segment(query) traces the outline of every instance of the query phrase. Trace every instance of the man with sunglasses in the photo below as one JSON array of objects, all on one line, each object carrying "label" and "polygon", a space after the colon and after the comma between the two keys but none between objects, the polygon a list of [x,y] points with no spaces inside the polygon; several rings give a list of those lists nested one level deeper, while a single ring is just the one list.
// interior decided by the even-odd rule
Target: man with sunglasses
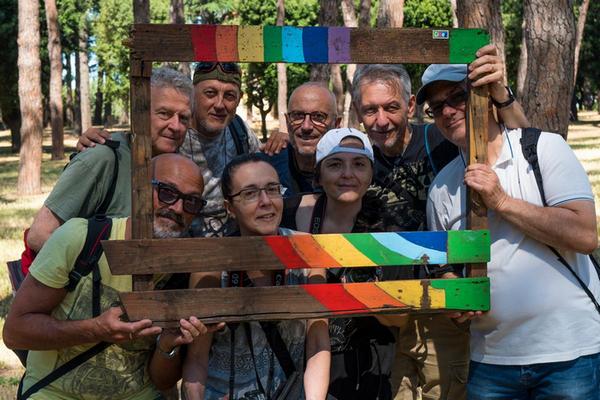
[{"label": "man with sunglasses", "polygon": [[[466,189],[470,188],[478,192],[488,210],[488,221],[492,242],[488,273],[491,283],[491,310],[487,313],[468,313],[455,315],[462,320],[471,318],[470,361],[467,398],[475,400],[492,399],[534,399],[543,398],[583,400],[600,398],[600,307],[596,304],[600,296],[600,271],[595,271],[590,257],[584,256],[595,250],[598,243],[594,197],[585,171],[569,146],[560,135],[543,132],[536,139],[537,168],[527,153],[524,139],[531,131],[509,128],[496,122],[490,112],[488,127],[487,164],[466,165],[465,154],[467,148],[464,81],[471,69],[463,65],[431,65],[422,76],[423,87],[417,93],[417,102],[428,102],[436,124],[444,136],[461,150],[460,155],[447,165],[433,181],[427,204],[428,226],[433,230],[466,229]],[[539,171],[539,183],[535,171]]]},{"label": "man with sunglasses", "polygon": [[[112,276],[104,255],[98,260],[98,269],[100,277],[100,314],[92,318],[93,284],[97,278],[93,273],[83,276],[71,292],[65,289],[76,261],[86,240],[89,220],[74,217],[57,229],[42,249],[11,305],[4,327],[3,338],[8,347],[30,350],[22,390],[27,391],[59,366],[85,352],[99,342],[110,343],[100,353],[80,363],[73,369],[49,383],[38,391],[35,398],[79,399],[84,398],[160,398],[159,394],[150,382],[149,369],[164,375],[176,373],[181,363],[176,346],[189,343],[196,337],[207,332],[207,327],[194,317],[180,322],[181,331],[166,331],[155,339],[162,329],[153,325],[149,319],[129,323],[122,319],[122,309],[114,304],[119,300],[118,291],[131,291],[132,276]],[[178,154],[164,154],[152,159],[154,193],[153,197],[154,215],[153,225],[156,238],[176,238],[185,233],[193,217],[201,211],[203,184],[201,169],[190,160]],[[131,235],[131,218],[115,218],[106,226],[110,231],[108,240],[130,239]]]},{"label": "man with sunglasses", "polygon": [[[358,116],[374,145],[375,167],[373,183],[363,199],[363,208],[355,226],[364,231],[413,231],[426,229],[425,209],[428,189],[435,175],[458,154],[456,146],[445,139],[435,124],[419,125],[408,122],[415,112],[415,96],[411,94],[411,79],[402,65],[368,65],[357,70],[353,80],[353,100]],[[465,328],[457,326],[445,316],[409,316],[380,319],[398,336],[397,345],[383,342],[388,351],[380,349],[379,353],[396,353],[395,360],[384,359],[386,363],[382,375],[391,381],[396,400],[431,399],[464,399],[466,391],[463,376],[467,374],[468,356],[468,335]],[[489,45],[479,50],[477,59],[471,64],[473,85],[491,84],[491,96],[497,103],[506,105],[497,109],[510,127],[528,126],[519,104],[511,102],[510,94],[503,84],[502,60],[496,54],[496,47]],[[441,277],[448,270],[416,267],[412,269],[402,268],[383,268],[383,280]]]}]

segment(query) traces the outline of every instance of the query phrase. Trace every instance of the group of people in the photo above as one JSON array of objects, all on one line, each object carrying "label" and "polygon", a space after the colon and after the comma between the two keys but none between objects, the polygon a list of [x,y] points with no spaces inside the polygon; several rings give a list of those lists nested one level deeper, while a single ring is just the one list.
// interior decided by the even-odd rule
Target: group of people
[{"label": "group of people", "polygon": [[[151,121],[154,234],[155,238],[283,235],[383,231],[464,229],[467,215],[466,189],[478,191],[487,208],[492,242],[490,269],[492,310],[488,313],[468,312],[449,315],[403,315],[205,325],[194,315],[180,321],[179,329],[161,329],[148,320],[129,322],[118,305],[118,292],[131,290],[131,276],[112,276],[103,255],[98,262],[99,273],[83,276],[75,288],[67,287],[85,241],[90,219],[100,210],[113,217],[109,240],[130,238],[130,136],[91,129],[79,139],[82,150],[71,161],[33,221],[26,243],[38,253],[8,313],[3,338],[9,348],[29,350],[20,392],[31,398],[161,399],[181,379],[182,398],[191,399],[486,399],[600,399],[600,307],[596,311],[593,299],[600,297],[600,282],[588,254],[598,246],[593,195],[585,172],[560,135],[542,132],[537,143],[539,169],[533,168],[520,143],[529,124],[513,94],[503,83],[503,65],[493,46],[484,46],[470,65],[430,65],[422,76],[423,85],[414,96],[409,75],[401,65],[364,65],[354,75],[352,99],[364,131],[341,127],[334,94],[321,82],[306,82],[291,92],[286,117],[289,146],[281,133],[263,149],[255,135],[235,113],[241,97],[241,71],[235,63],[197,63],[192,80],[172,69],[157,68],[151,78]],[[236,271],[155,277],[156,288],[260,286],[430,278],[462,277],[461,266],[417,266],[408,269],[391,267],[278,271]],[[467,86],[488,85],[490,93],[488,163],[465,165]],[[51,381],[47,376],[100,342],[108,344],[103,349]],[[417,104],[427,103],[433,124],[420,125],[409,123]],[[100,282],[100,313],[94,313],[92,288]]]}]

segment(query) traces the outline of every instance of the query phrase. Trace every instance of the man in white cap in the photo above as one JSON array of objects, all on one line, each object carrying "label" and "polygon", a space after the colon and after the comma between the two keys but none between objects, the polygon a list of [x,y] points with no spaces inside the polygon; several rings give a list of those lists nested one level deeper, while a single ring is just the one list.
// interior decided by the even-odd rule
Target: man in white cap
[{"label": "man in white cap", "polygon": [[465,109],[467,75],[465,66],[432,65],[422,74],[423,85],[417,95],[417,103],[427,102],[436,125],[446,138],[458,146],[462,153],[438,174],[431,186],[427,206],[428,227],[433,230],[466,229],[466,189],[470,188],[479,193],[488,210],[488,219],[492,242],[488,272],[491,282],[491,311],[483,315],[470,313],[455,316],[460,320],[471,318],[471,357],[468,387],[468,399],[533,399],[538,398],[583,399],[600,399],[600,307],[596,301],[600,296],[600,282],[591,259],[585,256],[598,246],[596,218],[592,192],[586,173],[570,148],[560,135],[528,129],[509,129],[499,124],[490,115],[488,129],[488,162],[466,166],[464,155],[467,147]]}]

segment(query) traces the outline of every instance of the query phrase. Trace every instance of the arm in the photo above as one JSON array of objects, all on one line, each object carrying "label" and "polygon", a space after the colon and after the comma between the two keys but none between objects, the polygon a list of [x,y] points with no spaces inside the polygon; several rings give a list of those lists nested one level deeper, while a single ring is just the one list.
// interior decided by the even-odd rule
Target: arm
[{"label": "arm", "polygon": [[311,320],[307,321],[306,349],[306,356],[307,362],[304,377],[305,396],[307,400],[318,399],[326,399],[329,382],[331,357],[330,350],[330,344],[327,320],[319,319],[317,320]]},{"label": "arm", "polygon": [[465,176],[465,183],[479,193],[488,208],[498,213],[506,220],[514,225],[523,232],[538,241],[558,248],[581,253],[591,253],[598,246],[595,210],[593,201],[576,200],[549,207],[538,206],[523,200],[510,197],[501,186],[496,174],[489,166],[481,164],[473,164],[468,167]]},{"label": "arm", "polygon": [[196,339],[192,344],[188,346],[188,352],[183,365],[183,375],[182,390],[187,400],[199,400],[204,399],[204,395],[208,372],[208,365],[209,353],[212,342],[212,333],[209,333]]},{"label": "arm", "polygon": [[163,331],[157,340],[156,347],[151,359],[149,366],[149,374],[152,381],[159,390],[167,390],[174,386],[182,376],[182,362],[180,350],[176,350],[176,354],[170,359],[168,355],[171,351],[183,345],[188,345],[198,338],[208,333],[224,327],[224,323],[207,326],[195,317],[191,316],[188,320],[180,319],[180,327],[177,331],[172,329]]},{"label": "arm", "polygon": [[27,244],[33,251],[38,252],[51,235],[58,227],[64,223],[60,218],[44,205],[35,216],[33,222],[27,235]]},{"label": "arm", "polygon": [[30,274],[26,278],[18,292],[8,313],[2,337],[9,348],[36,350],[50,350],[103,341],[115,343],[125,342],[138,337],[155,335],[161,332],[161,328],[151,326],[153,322],[147,319],[131,323],[121,321],[122,310],[118,307],[111,308],[95,318],[83,320],[58,320],[51,316],[52,311],[62,302],[67,293],[65,289],[56,289],[47,286],[38,281]]},{"label": "arm", "polygon": [[[476,54],[478,58],[469,65],[469,73],[468,77],[472,80],[472,86],[476,87],[488,84],[490,96],[495,100],[500,103],[507,101],[509,97],[507,90],[504,84],[504,65],[501,57],[497,55],[497,48],[493,45],[487,45],[478,50]],[[515,100],[513,103],[505,107],[497,109],[498,115],[508,128],[530,127],[530,124],[520,104]]]}]

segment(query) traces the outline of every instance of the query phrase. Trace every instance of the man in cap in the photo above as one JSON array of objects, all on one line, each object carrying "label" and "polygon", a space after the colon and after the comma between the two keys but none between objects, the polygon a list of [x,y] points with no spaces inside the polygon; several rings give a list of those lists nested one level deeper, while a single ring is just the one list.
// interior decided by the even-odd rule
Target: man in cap
[{"label": "man in cap", "polygon": [[467,66],[431,65],[422,76],[423,85],[417,95],[417,103],[427,102],[436,125],[447,139],[459,147],[461,153],[441,171],[432,183],[427,204],[428,227],[433,230],[465,229],[467,212],[466,191],[468,187],[479,194],[488,210],[488,220],[492,243],[488,273],[491,283],[491,311],[482,315],[471,313],[455,316],[462,320],[473,317],[471,324],[471,351],[468,388],[468,399],[525,399],[548,398],[573,399],[600,399],[600,308],[600,282],[591,259],[584,255],[593,251],[598,244],[594,198],[586,173],[570,148],[560,135],[543,132],[535,138],[533,159],[526,149],[531,130],[510,129],[500,124],[490,115],[488,126],[487,163],[466,165],[464,154],[467,148],[465,110]]}]

